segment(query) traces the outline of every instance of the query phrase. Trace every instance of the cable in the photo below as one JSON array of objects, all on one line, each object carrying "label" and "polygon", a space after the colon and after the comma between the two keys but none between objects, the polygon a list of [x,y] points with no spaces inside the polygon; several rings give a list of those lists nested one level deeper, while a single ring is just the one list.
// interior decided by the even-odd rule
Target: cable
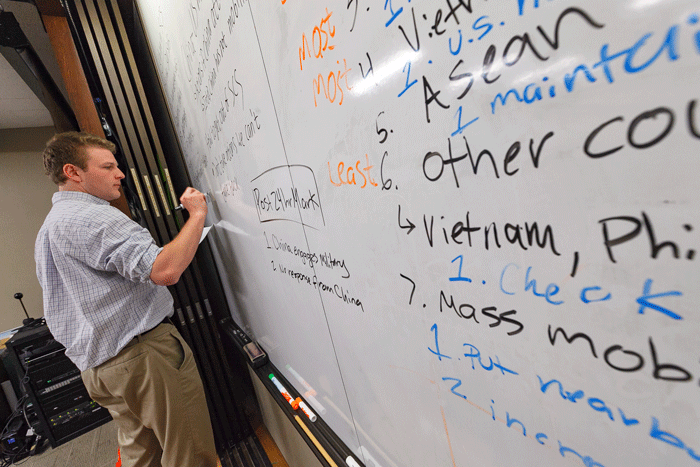
[{"label": "cable", "polygon": [[[24,456],[34,440],[29,440],[25,437],[22,443],[19,439],[15,439],[15,443],[18,443],[17,447],[8,452],[3,451],[0,455],[0,467],[8,467],[18,460],[23,458],[19,456]],[[28,398],[25,393],[19,400],[14,411],[9,418],[0,435],[0,438],[4,439],[9,434],[8,429],[13,422],[18,418],[22,417],[26,423],[26,405]]]},{"label": "cable", "polygon": [[[10,450],[6,451],[0,452],[0,467],[9,467],[12,465],[20,465],[16,463],[31,456],[34,448],[39,446],[42,441],[42,437],[39,433],[35,433],[28,418],[27,411],[27,405],[30,401],[28,396],[27,385],[30,381],[29,374],[27,370],[20,382],[20,388],[23,394],[17,402],[15,409],[8,419],[0,435],[0,439],[4,440],[8,435],[16,435],[14,441],[15,445]],[[18,428],[16,433],[9,433],[9,428],[19,417],[22,421]],[[26,426],[24,432],[20,435],[21,429]],[[33,434],[27,435],[28,430],[31,430]]]}]

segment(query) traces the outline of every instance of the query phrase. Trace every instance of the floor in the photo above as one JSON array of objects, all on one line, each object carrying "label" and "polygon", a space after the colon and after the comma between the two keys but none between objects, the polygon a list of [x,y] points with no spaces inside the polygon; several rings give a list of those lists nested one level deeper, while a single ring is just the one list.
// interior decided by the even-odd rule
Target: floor
[{"label": "floor", "polygon": [[[118,453],[116,424],[112,421],[73,440],[54,449],[47,445],[43,452],[20,461],[16,464],[25,467],[115,467]],[[255,433],[260,440],[271,462],[274,467],[289,467],[265,427],[261,425],[255,429]]]},{"label": "floor", "polygon": [[289,467],[289,466],[267,429],[263,424],[259,424],[255,430],[255,434],[260,441],[273,467]]},{"label": "floor", "polygon": [[54,449],[47,445],[43,452],[20,461],[16,464],[25,467],[115,467],[118,453],[116,424],[112,421],[97,428],[77,438]]}]

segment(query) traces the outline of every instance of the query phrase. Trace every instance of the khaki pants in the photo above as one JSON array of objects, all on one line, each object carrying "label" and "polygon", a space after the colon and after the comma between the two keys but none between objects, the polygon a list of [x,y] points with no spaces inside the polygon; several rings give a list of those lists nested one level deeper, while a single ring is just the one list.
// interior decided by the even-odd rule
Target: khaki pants
[{"label": "khaki pants", "polygon": [[191,350],[173,324],[161,324],[151,331],[133,340],[115,357],[82,373],[82,378],[92,399],[109,410],[118,428],[118,441],[124,467],[215,467],[218,461],[210,419],[203,388]]}]

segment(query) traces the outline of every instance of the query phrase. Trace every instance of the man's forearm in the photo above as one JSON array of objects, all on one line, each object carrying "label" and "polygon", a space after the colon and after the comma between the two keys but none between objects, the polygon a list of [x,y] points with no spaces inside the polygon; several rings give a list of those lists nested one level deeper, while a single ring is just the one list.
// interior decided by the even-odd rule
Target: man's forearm
[{"label": "man's forearm", "polygon": [[159,285],[172,285],[178,282],[181,275],[185,270],[193,259],[198,247],[204,225],[206,214],[193,213],[190,217],[176,237],[172,241],[165,245],[163,249],[158,255],[153,265],[150,277],[153,282]]}]

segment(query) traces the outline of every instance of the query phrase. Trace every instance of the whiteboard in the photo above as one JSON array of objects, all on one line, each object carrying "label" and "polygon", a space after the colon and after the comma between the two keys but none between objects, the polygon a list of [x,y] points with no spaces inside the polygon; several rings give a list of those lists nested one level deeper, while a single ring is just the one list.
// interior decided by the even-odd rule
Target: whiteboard
[{"label": "whiteboard", "polygon": [[148,0],[137,3],[194,185],[213,194],[210,238],[233,317],[266,349],[275,364],[367,466],[637,466],[696,465],[700,460],[700,323],[698,282],[700,137],[698,66],[700,62],[699,1],[415,0],[308,2],[296,1]]}]

